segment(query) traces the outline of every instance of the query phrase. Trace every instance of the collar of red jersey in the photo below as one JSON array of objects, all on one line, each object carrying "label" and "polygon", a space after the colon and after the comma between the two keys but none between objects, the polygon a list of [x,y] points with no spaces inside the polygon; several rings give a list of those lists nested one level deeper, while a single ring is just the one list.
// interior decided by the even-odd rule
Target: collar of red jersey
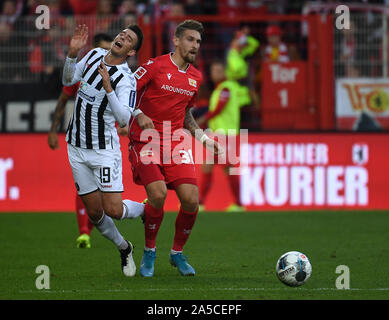
[{"label": "collar of red jersey", "polygon": [[172,56],[173,52],[170,52],[169,55],[170,60],[177,68],[179,72],[186,73],[190,66],[190,63],[188,63],[187,68],[184,70],[180,70],[179,68],[175,63],[172,58]]}]

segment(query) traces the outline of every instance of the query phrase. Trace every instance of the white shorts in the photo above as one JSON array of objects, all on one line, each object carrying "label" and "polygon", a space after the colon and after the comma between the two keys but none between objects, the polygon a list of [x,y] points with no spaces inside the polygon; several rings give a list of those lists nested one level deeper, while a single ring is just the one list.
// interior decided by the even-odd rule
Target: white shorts
[{"label": "white shorts", "polygon": [[120,148],[116,149],[83,149],[67,143],[68,157],[72,170],[73,176],[78,194],[81,195],[85,195],[93,192],[99,190],[103,192],[123,192],[122,175],[122,156]]}]

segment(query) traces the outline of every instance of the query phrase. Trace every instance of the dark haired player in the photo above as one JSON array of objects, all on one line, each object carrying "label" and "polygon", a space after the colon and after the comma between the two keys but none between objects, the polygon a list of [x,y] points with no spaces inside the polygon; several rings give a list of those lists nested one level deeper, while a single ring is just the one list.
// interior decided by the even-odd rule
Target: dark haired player
[{"label": "dark haired player", "polygon": [[148,119],[141,111],[134,112],[136,97],[136,81],[126,62],[127,58],[136,54],[142,45],[143,35],[141,29],[135,25],[129,26],[118,34],[114,39],[109,51],[101,48],[92,49],[77,64],[76,59],[79,51],[85,46],[88,36],[88,29],[84,24],[77,27],[71,41],[63,72],[63,85],[70,86],[80,81],[79,89],[77,94],[73,116],[69,124],[66,137],[68,149],[68,156],[77,190],[86,208],[88,216],[102,235],[112,241],[120,251],[122,270],[125,276],[135,276],[136,268],[132,257],[133,247],[131,243],[123,238],[112,219],[134,218],[143,214],[144,205],[130,200],[122,200],[121,192],[123,192],[122,175],[122,165],[119,138],[116,130],[115,123],[122,127],[127,124],[131,115],[136,118],[138,124],[142,127]]},{"label": "dark haired player", "polygon": [[[50,148],[54,150],[59,148],[57,129],[61,122],[65,109],[67,103],[70,98],[76,95],[79,87],[79,82],[78,82],[72,86],[64,86],[57,102],[50,130],[48,134],[48,144]],[[76,214],[78,225],[79,235],[76,240],[76,244],[78,248],[91,248],[90,235],[93,228],[93,225],[89,219],[85,207],[80,197],[76,192],[76,197],[75,201],[76,207]],[[110,49],[113,40],[110,35],[103,33],[98,33],[93,38],[93,48],[102,48],[108,50]]]}]

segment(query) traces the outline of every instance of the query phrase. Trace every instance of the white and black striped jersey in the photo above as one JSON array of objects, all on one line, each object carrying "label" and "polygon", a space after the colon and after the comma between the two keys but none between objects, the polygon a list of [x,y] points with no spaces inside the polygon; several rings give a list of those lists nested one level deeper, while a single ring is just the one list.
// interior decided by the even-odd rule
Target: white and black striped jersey
[{"label": "white and black striped jersey", "polygon": [[119,147],[119,139],[115,125],[115,118],[113,114],[105,91],[103,87],[102,78],[98,71],[98,67],[102,59],[105,64],[109,73],[111,80],[111,85],[121,105],[125,108],[129,108],[131,113],[134,109],[136,100],[136,81],[126,62],[120,65],[110,65],[106,64],[103,58],[107,54],[107,50],[100,48],[96,48],[88,52],[82,60],[77,63],[73,79],[73,82],[80,81],[74,107],[73,116],[69,124],[66,136],[66,141],[71,144],[77,147],[91,149],[113,149]]}]

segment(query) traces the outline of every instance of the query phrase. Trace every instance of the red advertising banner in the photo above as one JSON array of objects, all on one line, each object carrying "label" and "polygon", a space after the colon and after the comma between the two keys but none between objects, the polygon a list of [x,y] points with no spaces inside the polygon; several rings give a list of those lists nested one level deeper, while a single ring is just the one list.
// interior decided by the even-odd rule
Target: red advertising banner
[{"label": "red advertising banner", "polygon": [[[49,212],[56,211],[75,211],[75,202],[76,190],[73,180],[71,168],[68,161],[67,148],[64,134],[59,135],[60,149],[52,150],[48,147],[46,134],[2,134],[0,138],[0,212],[19,211],[38,212],[45,211]],[[123,163],[123,179],[124,189],[123,198],[131,199],[135,201],[142,201],[147,197],[143,187],[136,185],[132,182],[132,175],[128,155],[128,138],[120,137]],[[167,206],[174,209],[178,208],[178,202],[170,195],[167,200]]]},{"label": "red advertising banner", "polygon": [[[389,134],[346,134],[249,134],[248,143],[241,144],[240,193],[241,201],[250,210],[280,210],[345,208],[350,209],[389,209],[389,198],[387,194],[389,183],[389,171],[387,167],[389,155],[388,144]],[[47,134],[1,134],[0,139],[0,212],[39,212],[74,211],[76,190],[68,160],[64,135],[60,135],[60,149],[53,151],[47,146]],[[232,194],[228,187],[228,182],[220,166],[214,168],[213,184],[205,204],[208,210],[223,210],[233,201]],[[127,138],[121,138],[123,158],[123,179],[125,191],[122,197],[141,202],[146,196],[143,187],[134,184],[128,159]],[[165,207],[166,211],[177,211],[179,203],[173,191],[169,191]],[[196,165],[200,183],[201,182],[200,165]]]},{"label": "red advertising banner", "polygon": [[245,164],[241,164],[240,192],[242,203],[252,209],[258,210],[291,209],[330,209],[334,208],[363,209],[389,209],[389,200],[387,194],[389,173],[387,160],[389,155],[388,144],[389,135],[383,134],[355,134],[295,134],[275,135],[271,134],[249,135],[248,144],[241,146],[241,160],[245,160]]}]

